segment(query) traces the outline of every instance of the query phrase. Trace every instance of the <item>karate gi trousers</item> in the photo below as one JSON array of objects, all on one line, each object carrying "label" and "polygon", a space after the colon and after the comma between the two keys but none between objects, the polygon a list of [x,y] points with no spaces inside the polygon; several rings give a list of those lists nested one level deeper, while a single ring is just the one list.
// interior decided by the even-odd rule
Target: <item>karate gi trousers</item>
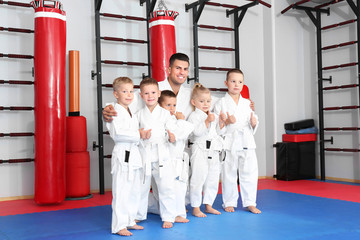
[{"label": "karate gi trousers", "polygon": [[[171,222],[175,222],[176,212],[176,203],[174,187],[174,171],[172,162],[168,160],[163,162],[163,166],[159,168],[159,161],[151,162],[151,175],[145,175],[144,180],[141,187],[141,197],[139,209],[136,219],[141,221],[147,218],[149,196],[151,181],[151,177],[153,177],[158,189],[159,199],[159,211],[162,221]],[[151,152],[157,156],[157,145]],[[153,156],[155,160],[156,156]]]},{"label": "karate gi trousers", "polygon": [[242,200],[242,206],[245,207],[252,206],[256,206],[257,189],[258,179],[258,166],[256,154],[254,149],[244,149],[244,150],[236,152],[236,156],[233,156],[230,151],[226,151],[226,156],[225,160],[222,165],[221,178],[222,188],[223,208],[230,207],[237,207],[238,198],[239,196],[237,184],[237,176],[239,175],[240,188],[240,192]]},{"label": "karate gi trousers", "polygon": [[220,174],[220,167],[219,152],[214,150],[205,150],[201,147],[200,147],[195,143],[192,148],[191,165],[192,172],[190,180],[190,201],[192,207],[200,207],[201,203],[211,205],[213,204],[217,195],[218,191],[219,182]]},{"label": "karate gi trousers", "polygon": [[120,164],[116,164],[112,172],[112,197],[113,195],[112,204],[112,233],[116,233],[123,229],[127,227],[133,226],[137,223],[135,221],[139,206],[140,201],[141,185],[141,181],[143,174],[142,168],[135,169],[130,171],[133,171],[130,179],[129,176],[129,171],[126,169]]}]

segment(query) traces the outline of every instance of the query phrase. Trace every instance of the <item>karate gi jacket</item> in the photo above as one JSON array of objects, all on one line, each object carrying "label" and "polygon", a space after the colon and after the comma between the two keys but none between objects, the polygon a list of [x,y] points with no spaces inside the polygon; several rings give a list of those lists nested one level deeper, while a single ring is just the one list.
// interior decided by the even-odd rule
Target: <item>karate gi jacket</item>
[{"label": "karate gi jacket", "polygon": [[250,121],[251,113],[253,113],[253,116],[258,120],[258,116],[254,113],[250,107],[250,101],[240,96],[239,100],[237,105],[232,98],[227,92],[224,97],[219,100],[216,104],[214,108],[215,113],[218,114],[221,112],[225,114],[234,115],[237,121],[233,124],[230,124],[224,127],[222,134],[224,137],[224,149],[234,152],[235,151],[239,151],[245,149],[255,149],[256,147],[254,136],[255,133],[259,124],[258,121],[254,129],[252,127]]},{"label": "karate gi jacket", "polygon": [[132,170],[142,168],[143,166],[141,157],[138,146],[140,141],[139,124],[136,116],[130,114],[124,107],[117,103],[113,103],[113,105],[118,114],[114,117],[112,123],[106,123],[106,126],[109,131],[111,137],[114,141],[115,145],[112,153],[111,166],[111,171],[112,173],[118,169],[120,164],[122,171],[129,171],[129,179],[132,175]]}]

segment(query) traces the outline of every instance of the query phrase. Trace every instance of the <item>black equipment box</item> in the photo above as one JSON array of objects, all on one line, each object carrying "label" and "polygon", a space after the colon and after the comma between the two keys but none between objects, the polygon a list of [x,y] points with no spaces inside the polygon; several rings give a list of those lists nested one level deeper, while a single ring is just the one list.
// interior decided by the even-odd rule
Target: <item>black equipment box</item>
[{"label": "black equipment box", "polygon": [[314,127],[315,124],[313,119],[305,119],[307,120],[303,120],[289,123],[285,123],[284,126],[285,130],[296,130],[303,129],[307,128]]},{"label": "black equipment box", "polygon": [[315,179],[315,142],[280,142],[273,145],[276,147],[276,175],[273,176],[279,180],[284,180],[288,181],[290,180],[311,179]]}]

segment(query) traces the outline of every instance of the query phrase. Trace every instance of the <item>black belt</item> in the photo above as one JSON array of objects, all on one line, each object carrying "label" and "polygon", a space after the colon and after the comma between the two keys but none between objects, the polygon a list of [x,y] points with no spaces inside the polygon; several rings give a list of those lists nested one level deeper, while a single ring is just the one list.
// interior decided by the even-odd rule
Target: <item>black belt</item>
[{"label": "black belt", "polygon": [[206,141],[206,149],[210,149],[211,143],[211,141],[207,140]]},{"label": "black belt", "polygon": [[127,164],[129,161],[130,151],[125,150],[125,160],[124,160]]},{"label": "black belt", "polygon": [[[206,149],[210,149],[211,143],[211,141],[207,140],[206,141]],[[188,140],[188,147],[189,147],[195,143],[190,142],[190,140]]]}]

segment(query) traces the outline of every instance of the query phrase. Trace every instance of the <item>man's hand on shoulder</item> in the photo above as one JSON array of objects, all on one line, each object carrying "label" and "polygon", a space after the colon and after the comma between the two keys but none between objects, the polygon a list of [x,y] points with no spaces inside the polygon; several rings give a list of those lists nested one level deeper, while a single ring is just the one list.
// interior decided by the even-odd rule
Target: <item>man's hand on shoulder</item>
[{"label": "man's hand on shoulder", "polygon": [[117,112],[115,110],[113,105],[109,105],[104,108],[102,114],[103,112],[103,118],[105,122],[110,122],[114,119],[111,117],[117,116]]}]

